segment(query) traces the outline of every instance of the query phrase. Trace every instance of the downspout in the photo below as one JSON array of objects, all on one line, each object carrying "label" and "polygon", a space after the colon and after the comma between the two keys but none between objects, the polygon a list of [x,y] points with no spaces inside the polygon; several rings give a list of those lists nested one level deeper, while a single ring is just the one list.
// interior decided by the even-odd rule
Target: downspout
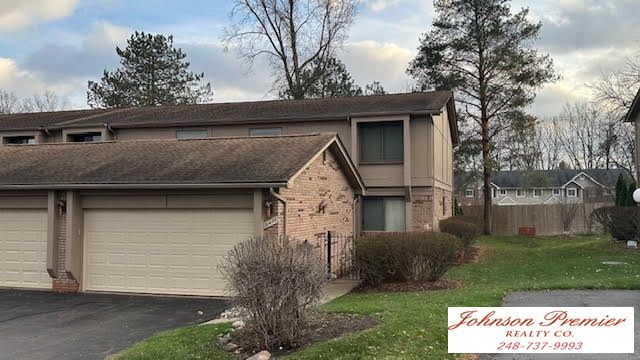
[{"label": "downspout", "polygon": [[115,132],[109,123],[104,123],[103,125],[112,136],[115,140],[116,138],[116,134]]},{"label": "downspout", "polygon": [[287,236],[286,226],[287,222],[287,203],[286,199],[276,192],[275,192],[274,188],[269,188],[269,191],[271,195],[283,204],[283,237]]}]

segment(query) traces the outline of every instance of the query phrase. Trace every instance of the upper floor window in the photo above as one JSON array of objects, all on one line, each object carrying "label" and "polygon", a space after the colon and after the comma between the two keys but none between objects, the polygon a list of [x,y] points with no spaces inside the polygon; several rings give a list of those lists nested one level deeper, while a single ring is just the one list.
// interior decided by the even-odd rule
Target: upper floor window
[{"label": "upper floor window", "polygon": [[560,195],[560,189],[553,189],[553,195],[557,195],[556,196]]},{"label": "upper floor window", "polygon": [[282,133],[282,128],[278,127],[274,127],[276,128],[251,128],[249,131],[250,136],[280,136]]},{"label": "upper floor window", "polygon": [[568,188],[567,191],[567,196],[570,197],[577,197],[577,189],[575,188]]},{"label": "upper floor window", "polygon": [[208,135],[208,130],[204,129],[199,129],[197,130],[180,130],[176,131],[176,138],[179,139],[198,139],[207,138],[209,134]]},{"label": "upper floor window", "polygon": [[505,195],[507,194],[507,190],[505,189],[500,189],[500,195],[504,196]]},{"label": "upper floor window", "polygon": [[404,154],[403,135],[403,122],[378,122],[376,123],[363,123],[359,125],[360,135],[360,162],[402,162]]},{"label": "upper floor window", "polygon": [[67,138],[68,142],[98,142],[102,141],[102,134],[99,132],[88,132],[86,133],[82,133],[70,134],[69,133]]},{"label": "upper floor window", "polygon": [[36,144],[36,141],[35,136],[11,136],[7,137],[3,137],[3,140],[4,144],[12,144],[21,145],[32,144]]},{"label": "upper floor window", "polygon": [[534,189],[533,192],[533,196],[535,197],[539,197],[543,196],[543,190],[541,189]]},{"label": "upper floor window", "polygon": [[524,197],[525,195],[524,190],[522,189],[517,189],[516,192],[516,196],[519,197]]},{"label": "upper floor window", "polygon": [[474,197],[474,190],[472,189],[466,189],[465,192],[465,197]]}]

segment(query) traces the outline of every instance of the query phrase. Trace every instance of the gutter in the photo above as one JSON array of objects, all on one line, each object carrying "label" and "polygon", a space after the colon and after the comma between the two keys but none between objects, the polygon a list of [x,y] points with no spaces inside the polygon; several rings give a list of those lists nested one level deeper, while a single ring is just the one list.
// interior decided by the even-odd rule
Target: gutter
[{"label": "gutter", "polygon": [[31,190],[35,189],[44,190],[61,190],[84,189],[171,189],[218,189],[241,188],[263,188],[286,187],[287,183],[283,182],[281,183],[207,183],[179,184],[164,184],[160,183],[156,184],[71,184],[52,184],[0,185],[0,190]]},{"label": "gutter", "polygon": [[286,228],[287,220],[287,200],[279,194],[275,192],[274,188],[272,186],[269,190],[271,195],[278,200],[283,204],[283,237],[285,237],[286,239],[287,233],[287,226]]}]

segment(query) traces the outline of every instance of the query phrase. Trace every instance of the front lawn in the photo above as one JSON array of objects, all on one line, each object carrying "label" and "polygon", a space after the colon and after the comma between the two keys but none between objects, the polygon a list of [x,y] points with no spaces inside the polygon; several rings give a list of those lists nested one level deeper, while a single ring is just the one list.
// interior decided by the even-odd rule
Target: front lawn
[{"label": "front lawn", "polygon": [[[454,359],[455,355],[447,353],[446,319],[448,306],[498,306],[506,292],[522,290],[584,288],[593,289],[615,288],[622,289],[640,289],[640,253],[610,248],[606,236],[585,236],[572,238],[546,237],[527,238],[517,237],[482,237],[478,244],[485,249],[481,261],[453,268],[446,276],[461,282],[463,287],[453,290],[410,293],[363,293],[350,294],[323,306],[325,311],[375,315],[381,317],[381,325],[369,330],[335,340],[316,344],[288,357],[292,359],[360,359],[364,358],[409,359]],[[227,327],[219,326],[188,327],[161,333],[119,354],[118,359],[233,359],[215,346],[216,336]],[[629,265],[604,265],[603,261],[621,261]]]}]

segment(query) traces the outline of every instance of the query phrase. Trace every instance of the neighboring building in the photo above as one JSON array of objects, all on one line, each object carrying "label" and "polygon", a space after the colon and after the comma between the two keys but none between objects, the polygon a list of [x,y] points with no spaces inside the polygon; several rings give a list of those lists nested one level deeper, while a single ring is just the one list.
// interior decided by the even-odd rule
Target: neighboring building
[{"label": "neighboring building", "polygon": [[634,122],[635,138],[635,152],[634,156],[636,173],[636,179],[640,179],[640,127],[640,89],[639,89],[627,113],[624,118],[625,122]]},{"label": "neighboring building", "polygon": [[452,215],[452,156],[457,137],[455,110],[451,91],[346,98],[214,104],[0,115],[0,181],[0,287],[52,288],[58,291],[108,291],[199,295],[222,295],[224,286],[215,266],[223,254],[249,236],[268,234],[286,235],[311,242],[328,231],[347,236],[365,231],[395,231],[435,229],[439,219]]},{"label": "neighboring building", "polygon": [[[628,171],[621,169],[563,170],[504,171],[497,171],[492,173],[492,204],[502,206],[525,205],[548,205],[566,203],[613,203],[615,199],[615,185],[619,175],[623,175],[627,181],[631,179]],[[456,194],[459,203],[464,206],[483,205],[483,182],[479,175],[468,172],[457,174],[455,178]]]}]

